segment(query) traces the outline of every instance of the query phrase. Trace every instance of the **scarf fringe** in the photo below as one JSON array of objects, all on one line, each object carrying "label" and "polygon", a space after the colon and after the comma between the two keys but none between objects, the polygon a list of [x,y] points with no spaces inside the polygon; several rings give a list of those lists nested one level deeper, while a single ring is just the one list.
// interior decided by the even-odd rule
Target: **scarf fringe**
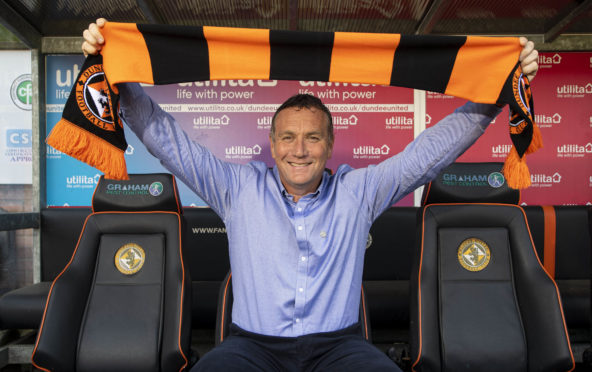
[{"label": "scarf fringe", "polygon": [[530,154],[534,152],[543,147],[542,135],[540,129],[537,124],[533,122],[533,134],[531,142],[525,153],[526,154]]},{"label": "scarf fringe", "polygon": [[123,151],[104,140],[72,123],[67,120],[62,118],[55,126],[46,140],[47,144],[64,153],[102,171],[107,179],[124,180],[129,180]]},{"label": "scarf fringe", "polygon": [[524,157],[521,158],[514,147],[512,147],[503,166],[502,171],[509,187],[515,189],[525,189],[531,185],[530,173]]}]

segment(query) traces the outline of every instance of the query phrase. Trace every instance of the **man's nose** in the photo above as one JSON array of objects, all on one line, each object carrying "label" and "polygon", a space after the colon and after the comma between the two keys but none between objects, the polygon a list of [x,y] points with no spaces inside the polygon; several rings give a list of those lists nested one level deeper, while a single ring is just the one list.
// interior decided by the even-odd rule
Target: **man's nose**
[{"label": "man's nose", "polygon": [[298,138],[295,142],[293,152],[295,156],[299,157],[303,157],[307,155],[307,151],[306,144],[305,140],[302,138]]}]

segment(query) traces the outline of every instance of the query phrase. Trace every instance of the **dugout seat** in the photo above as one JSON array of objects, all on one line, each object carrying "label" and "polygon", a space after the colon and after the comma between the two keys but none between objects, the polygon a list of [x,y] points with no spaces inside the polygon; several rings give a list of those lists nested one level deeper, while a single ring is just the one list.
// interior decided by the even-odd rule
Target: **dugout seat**
[{"label": "dugout seat", "polygon": [[93,213],[88,216],[71,260],[51,285],[32,358],[33,365],[38,369],[56,371],[180,371],[188,366],[190,357],[191,325],[190,281],[183,260],[181,240],[182,223],[180,203],[174,178],[169,174],[130,175],[129,181],[114,181],[101,178],[96,188],[92,201]]},{"label": "dugout seat", "polygon": [[[232,322],[231,318],[233,302],[232,281],[232,273],[229,271],[220,287],[215,335],[215,344],[216,346],[222,343],[229,334],[230,325]],[[371,337],[370,321],[367,312],[367,303],[363,284],[361,289],[360,312],[360,322],[362,335],[368,342],[372,342]]]},{"label": "dugout seat", "polygon": [[[501,164],[495,163],[456,164],[446,169],[426,189],[423,200],[425,204],[418,216],[418,249],[412,272],[410,314],[411,321],[410,344],[413,371],[571,371],[575,364],[565,323],[559,291],[555,282],[542,266],[535,249],[524,212],[517,204],[519,197],[518,191],[509,189],[500,177]],[[454,203],[456,194],[463,203]],[[439,195],[443,203],[432,195]]]}]

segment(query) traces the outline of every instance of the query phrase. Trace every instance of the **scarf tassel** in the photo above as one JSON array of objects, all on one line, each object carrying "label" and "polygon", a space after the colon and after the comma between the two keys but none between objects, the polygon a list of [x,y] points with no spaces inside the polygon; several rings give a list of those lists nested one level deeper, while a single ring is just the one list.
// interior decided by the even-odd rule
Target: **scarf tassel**
[{"label": "scarf tassel", "polygon": [[[520,157],[515,147],[513,145],[504,164],[502,171],[510,188],[517,189],[523,189],[528,188],[531,184],[530,172],[526,163],[525,156]],[[541,133],[539,127],[533,123],[533,136],[530,144],[525,153],[525,154],[529,154],[534,152],[543,147]]]},{"label": "scarf tassel", "polygon": [[47,144],[64,153],[77,159],[82,161],[104,173],[106,178],[110,179],[125,180],[129,179],[127,172],[123,151],[100,138],[62,118],[55,126],[46,140]]}]

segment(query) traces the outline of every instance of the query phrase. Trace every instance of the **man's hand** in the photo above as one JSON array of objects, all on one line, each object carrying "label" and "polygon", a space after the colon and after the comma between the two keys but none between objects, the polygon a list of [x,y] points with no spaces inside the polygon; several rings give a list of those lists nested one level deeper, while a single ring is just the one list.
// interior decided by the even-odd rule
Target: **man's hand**
[{"label": "man's hand", "polygon": [[523,73],[526,75],[531,83],[534,78],[538,70],[538,51],[534,47],[534,43],[526,38],[524,37],[520,37],[520,43],[523,47],[519,59],[520,60]]},{"label": "man's hand", "polygon": [[96,23],[91,23],[87,29],[83,33],[83,37],[85,41],[82,44],[82,50],[85,56],[90,55],[88,54],[94,55],[98,54],[102,47],[104,43],[104,39],[101,33],[102,27],[106,24],[107,20],[104,18],[100,18],[96,20]]}]

